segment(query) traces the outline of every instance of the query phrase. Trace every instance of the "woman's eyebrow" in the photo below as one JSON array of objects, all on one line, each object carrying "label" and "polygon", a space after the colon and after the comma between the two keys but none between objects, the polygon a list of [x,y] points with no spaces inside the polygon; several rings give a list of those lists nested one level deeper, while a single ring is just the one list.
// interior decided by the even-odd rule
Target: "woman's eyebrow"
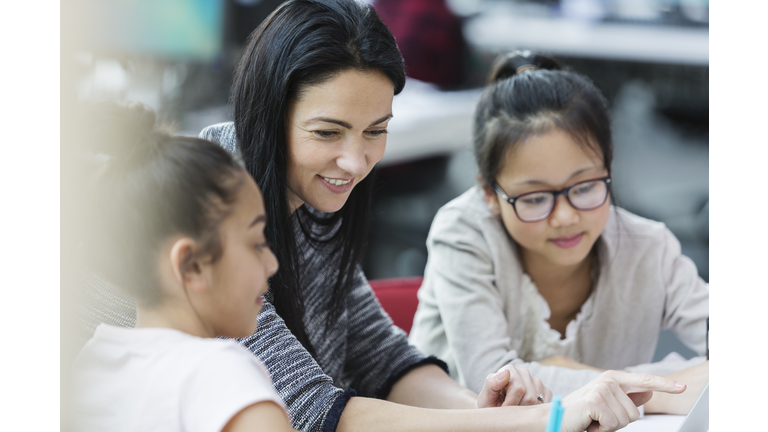
[{"label": "woman's eyebrow", "polygon": [[[320,122],[325,122],[330,123],[337,124],[348,129],[352,129],[352,125],[349,123],[344,121],[326,117],[315,117],[308,120],[307,119],[307,123]],[[393,117],[391,113],[375,121],[368,126],[372,126],[377,125],[384,122]]]},{"label": "woman's eyebrow", "polygon": [[311,123],[320,121],[321,122],[325,122],[330,123],[337,124],[344,127],[348,129],[352,129],[352,125],[348,123],[343,121],[325,117],[317,117],[307,120],[307,123]]},{"label": "woman's eyebrow", "polygon": [[250,223],[249,228],[250,228],[261,222],[266,223],[266,217],[264,214],[260,214]]},{"label": "woman's eyebrow", "polygon": [[370,126],[368,127],[377,125],[392,118],[393,116],[391,113],[387,115],[378,120],[375,121],[369,125]]}]

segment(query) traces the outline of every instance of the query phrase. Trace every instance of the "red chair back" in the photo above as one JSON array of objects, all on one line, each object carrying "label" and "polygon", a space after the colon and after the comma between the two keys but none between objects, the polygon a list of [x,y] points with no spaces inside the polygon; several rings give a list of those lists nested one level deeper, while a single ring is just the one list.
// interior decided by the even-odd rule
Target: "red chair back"
[{"label": "red chair back", "polygon": [[374,293],[384,309],[392,319],[394,323],[408,334],[412,326],[414,317],[418,304],[417,292],[423,282],[423,277],[405,277],[403,278],[394,278],[374,280],[369,281]]}]

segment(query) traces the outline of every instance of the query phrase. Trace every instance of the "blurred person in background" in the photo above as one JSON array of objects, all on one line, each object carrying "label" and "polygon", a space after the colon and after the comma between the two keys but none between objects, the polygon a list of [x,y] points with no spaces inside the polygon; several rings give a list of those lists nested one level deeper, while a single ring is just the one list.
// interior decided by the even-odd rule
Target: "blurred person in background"
[{"label": "blurred person in background", "polygon": [[461,19],[450,9],[445,0],[376,0],[373,4],[378,14],[394,35],[405,62],[407,75],[418,80],[435,84],[445,90],[457,88],[464,83],[468,54],[465,40],[463,36]]},{"label": "blurred person in background", "polygon": [[709,313],[709,285],[700,278],[692,261],[681,254],[679,242],[662,223],[647,220],[611,205],[611,165],[613,149],[609,116],[604,98],[588,78],[562,68],[555,59],[526,52],[516,52],[497,59],[475,114],[474,145],[479,184],[444,206],[435,217],[427,242],[429,256],[410,339],[421,351],[445,359],[455,380],[473,390],[482,386],[486,375],[508,364],[529,370],[556,394],[568,394],[593,379],[605,368],[666,375],[692,387],[682,396],[657,394],[645,406],[645,412],[686,414],[708,381],[708,361],[700,357],[684,362],[651,362],[660,329],[671,329],[688,346],[701,355],[705,354],[707,333],[705,321]]},{"label": "blurred person in background", "polygon": [[135,329],[101,324],[73,362],[72,393],[73,429],[81,432],[137,430],[194,431],[292,431],[286,410],[262,363],[236,341],[214,339],[244,337],[253,333],[270,277],[279,266],[264,237],[265,215],[262,197],[253,179],[232,156],[213,143],[194,138],[173,137],[155,129],[155,113],[140,104],[122,106],[107,104],[98,106],[92,117],[94,133],[88,138],[92,151],[106,158],[98,167],[92,179],[91,234],[86,244],[91,269],[128,291],[138,302]]}]

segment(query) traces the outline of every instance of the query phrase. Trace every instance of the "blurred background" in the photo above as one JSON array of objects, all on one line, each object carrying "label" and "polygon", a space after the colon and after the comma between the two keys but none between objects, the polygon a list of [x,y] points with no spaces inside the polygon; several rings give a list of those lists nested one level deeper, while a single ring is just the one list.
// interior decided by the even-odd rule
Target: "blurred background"
[{"label": "blurred background", "polygon": [[[709,278],[709,0],[369,0],[395,35],[406,62],[409,80],[402,94],[395,98],[387,150],[378,170],[372,230],[364,268],[369,279],[422,275],[426,261],[426,236],[437,209],[476,183],[476,166],[470,149],[472,114],[491,63],[497,54],[521,48],[551,54],[573,69],[589,76],[608,99],[613,118],[615,150],[614,183],[617,204],[639,215],[664,222],[673,231],[705,280]],[[71,0],[61,4],[62,196],[75,196],[82,171],[78,169],[76,146],[78,125],[74,108],[79,101],[136,100],[155,108],[161,120],[175,124],[179,134],[196,136],[204,126],[232,119],[227,104],[232,75],[240,50],[250,33],[282,1],[266,0]],[[62,199],[62,290],[68,290],[68,261],[77,247],[78,201]],[[674,349],[687,357],[693,355],[670,334],[662,333],[656,360]],[[62,294],[62,334],[67,333],[67,295]]]}]

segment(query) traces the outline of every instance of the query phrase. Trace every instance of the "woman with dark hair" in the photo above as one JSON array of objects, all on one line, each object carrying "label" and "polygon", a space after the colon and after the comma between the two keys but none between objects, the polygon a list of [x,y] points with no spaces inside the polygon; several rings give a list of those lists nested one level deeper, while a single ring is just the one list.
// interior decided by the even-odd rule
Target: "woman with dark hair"
[{"label": "woman with dark hair", "polygon": [[685,396],[657,395],[645,406],[646,412],[686,414],[708,380],[708,363],[701,357],[685,362],[651,363],[660,329],[672,329],[686,345],[703,356],[706,346],[706,319],[709,313],[708,284],[700,278],[692,261],[681,254],[679,242],[665,226],[611,206],[611,165],[613,153],[609,113],[603,96],[587,77],[563,69],[555,59],[526,52],[516,52],[498,59],[476,109],[474,143],[480,183],[439,210],[428,235],[429,258],[409,341],[424,352],[446,359],[453,377],[472,390],[481,388],[486,375],[509,363],[528,370],[556,393],[567,394],[592,380],[604,368],[668,375],[692,386]]},{"label": "woman with dark hair", "polygon": [[[359,266],[369,221],[372,178],[368,176],[383,154],[393,97],[402,90],[405,80],[403,61],[392,35],[370,6],[350,0],[291,0],[283,4],[251,34],[237,68],[231,95],[235,122],[209,126],[200,135],[239,155],[263,192],[269,220],[265,233],[282,267],[273,275],[256,333],[242,342],[266,364],[298,430],[506,430],[512,425],[537,425],[543,429],[550,392],[536,380],[508,365],[489,377],[479,396],[451,381],[441,360],[424,356],[408,344],[405,333],[393,325],[376,300]],[[566,402],[572,404],[565,417],[569,428],[582,430],[596,418],[595,408],[587,402],[597,391],[614,402],[600,409],[607,429],[623,425],[636,417],[636,409],[625,391],[644,391],[656,386],[679,393],[670,380],[619,389],[621,382],[640,382],[640,376],[608,373]],[[529,408],[505,407],[492,410],[466,410],[500,405],[537,404]]]}]

